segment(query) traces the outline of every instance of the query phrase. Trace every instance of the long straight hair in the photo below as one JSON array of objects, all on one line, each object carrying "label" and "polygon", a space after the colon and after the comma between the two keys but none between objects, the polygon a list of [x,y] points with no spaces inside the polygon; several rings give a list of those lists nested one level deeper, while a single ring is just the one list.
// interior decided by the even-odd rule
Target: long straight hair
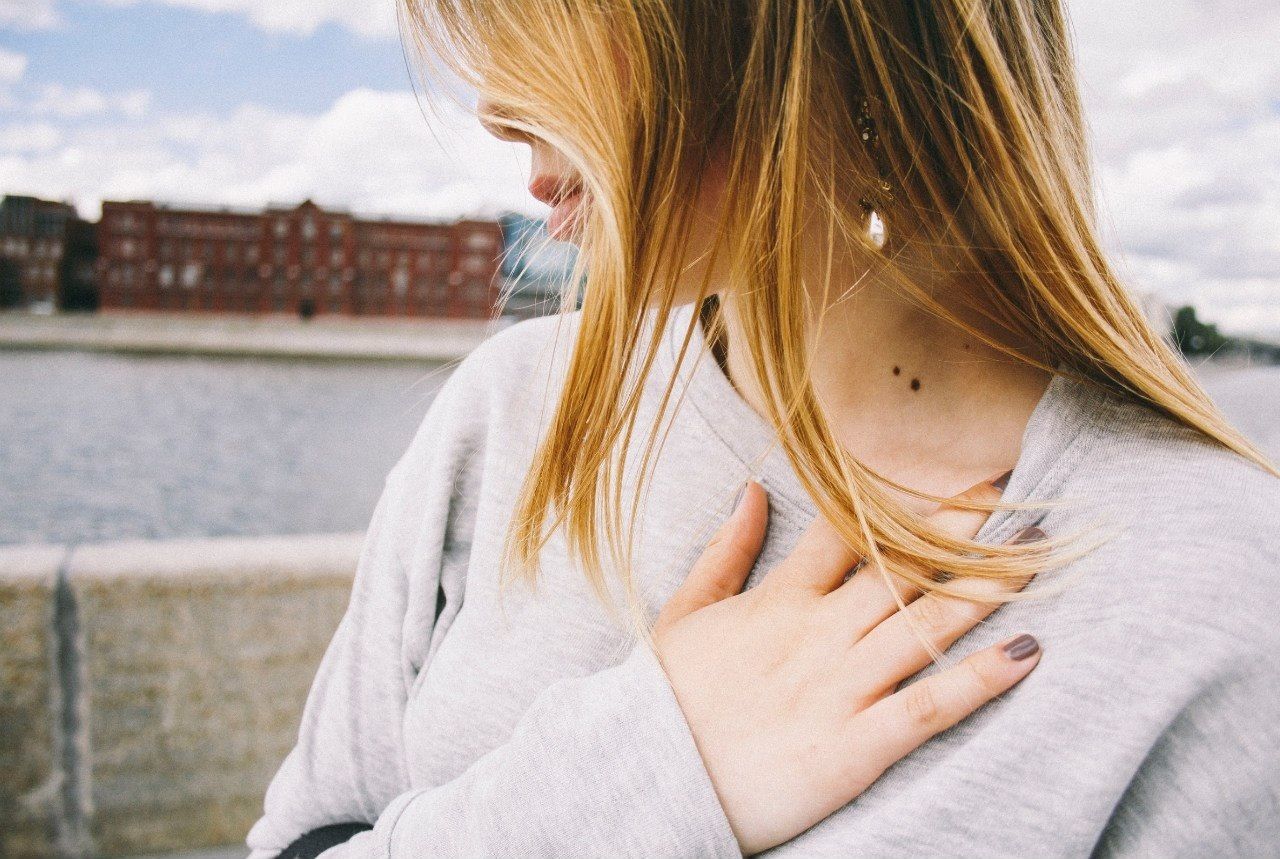
[{"label": "long straight hair", "polygon": [[[401,0],[402,31],[431,68],[438,64],[502,109],[505,124],[558,148],[582,176],[590,199],[564,306],[581,300],[577,334],[560,395],[517,500],[507,543],[507,568],[536,581],[538,555],[557,527],[599,595],[607,594],[605,569],[617,572],[633,597],[630,563],[638,507],[676,381],[670,379],[653,427],[637,428],[641,388],[659,344],[643,332],[665,328],[674,303],[674,274],[686,268],[691,210],[712,150],[728,151],[724,224],[708,257],[724,265],[731,288],[718,297],[731,311],[778,440],[819,510],[856,551],[928,592],[954,592],[936,569],[958,576],[1020,577],[1077,554],[1060,545],[988,546],[944,535],[893,497],[890,487],[941,502],[879,476],[842,447],[824,416],[810,382],[812,303],[801,282],[802,251],[813,231],[865,258],[866,269],[1009,357],[1133,397],[1275,474],[1277,469],[1225,419],[1170,346],[1155,332],[1108,264],[1095,227],[1090,166],[1065,13],[1056,0],[405,0]],[[1007,335],[993,339],[934,301],[908,263],[937,253],[968,284],[976,312]],[[636,430],[648,432],[629,506],[623,478]],[[869,207],[889,225],[891,242],[881,250],[866,239]],[[723,314],[713,317],[708,342],[723,333]],[[695,314],[679,351],[683,361],[697,323]]]}]

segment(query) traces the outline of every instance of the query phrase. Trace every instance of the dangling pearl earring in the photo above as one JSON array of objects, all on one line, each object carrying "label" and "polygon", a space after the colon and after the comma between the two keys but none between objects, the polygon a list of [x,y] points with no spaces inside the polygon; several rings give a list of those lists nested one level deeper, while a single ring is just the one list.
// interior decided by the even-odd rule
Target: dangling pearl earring
[{"label": "dangling pearl earring", "polygon": [[869,99],[864,98],[861,103],[857,124],[861,139],[870,152],[879,172],[875,189],[862,197],[859,202],[867,217],[866,237],[871,246],[878,251],[884,249],[888,242],[888,231],[882,212],[886,205],[894,200],[892,188],[886,179],[886,171],[878,133],[870,107]]},{"label": "dangling pearl earring", "polygon": [[887,242],[887,230],[883,219],[879,213],[873,208],[868,211],[868,222],[866,231],[868,240],[876,250],[883,250]]}]

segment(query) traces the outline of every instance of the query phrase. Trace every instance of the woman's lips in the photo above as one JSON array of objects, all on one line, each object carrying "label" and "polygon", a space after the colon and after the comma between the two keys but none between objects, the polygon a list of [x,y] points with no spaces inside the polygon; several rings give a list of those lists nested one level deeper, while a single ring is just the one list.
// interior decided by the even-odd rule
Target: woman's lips
[{"label": "woman's lips", "polygon": [[550,237],[560,241],[566,240],[574,231],[581,206],[583,194],[580,188],[574,190],[557,200],[550,213],[547,220],[547,230]]}]

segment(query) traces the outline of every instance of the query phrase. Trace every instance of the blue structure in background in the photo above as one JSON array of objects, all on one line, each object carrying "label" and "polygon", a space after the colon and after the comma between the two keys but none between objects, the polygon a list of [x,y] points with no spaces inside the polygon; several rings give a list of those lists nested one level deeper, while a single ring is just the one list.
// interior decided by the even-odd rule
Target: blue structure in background
[{"label": "blue structure in background", "polygon": [[576,255],[576,247],[569,243],[552,241],[547,234],[544,219],[513,213],[506,213],[497,218],[505,241],[500,271],[505,283],[504,290],[509,296],[503,311],[504,316],[523,318],[557,312],[561,288],[571,275]]}]

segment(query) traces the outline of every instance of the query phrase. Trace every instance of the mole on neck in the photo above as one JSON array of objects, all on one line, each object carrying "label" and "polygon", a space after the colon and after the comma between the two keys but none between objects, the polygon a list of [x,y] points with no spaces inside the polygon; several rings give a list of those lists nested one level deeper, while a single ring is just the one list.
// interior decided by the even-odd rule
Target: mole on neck
[{"label": "mole on neck", "polygon": [[[921,386],[920,378],[913,377],[910,382],[910,387],[912,391],[919,391]],[[893,376],[897,376],[901,375],[901,367],[895,364],[892,369]]]}]

